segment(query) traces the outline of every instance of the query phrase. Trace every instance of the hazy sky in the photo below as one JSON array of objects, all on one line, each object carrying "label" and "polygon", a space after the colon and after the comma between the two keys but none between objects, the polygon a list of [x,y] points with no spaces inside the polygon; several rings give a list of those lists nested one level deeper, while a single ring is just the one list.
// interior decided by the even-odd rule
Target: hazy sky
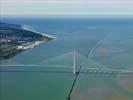
[{"label": "hazy sky", "polygon": [[133,16],[133,0],[0,0],[0,5],[1,9],[0,10],[0,14],[3,16],[29,16],[36,17],[34,16],[43,17],[47,16],[45,17],[51,16],[49,17],[56,16],[87,16],[85,17],[93,16],[124,16]]}]

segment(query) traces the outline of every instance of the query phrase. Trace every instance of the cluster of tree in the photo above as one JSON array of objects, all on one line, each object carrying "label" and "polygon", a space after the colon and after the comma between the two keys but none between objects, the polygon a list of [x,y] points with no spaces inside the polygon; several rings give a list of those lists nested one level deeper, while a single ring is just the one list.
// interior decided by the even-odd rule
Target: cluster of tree
[{"label": "cluster of tree", "polygon": [[0,38],[2,42],[3,38],[6,42],[6,40],[12,42],[16,43],[20,41],[25,41],[26,42],[31,41],[29,42],[39,40],[43,38],[44,37],[40,34],[35,33],[31,31],[25,30],[23,29],[21,25],[9,24],[0,22]]}]

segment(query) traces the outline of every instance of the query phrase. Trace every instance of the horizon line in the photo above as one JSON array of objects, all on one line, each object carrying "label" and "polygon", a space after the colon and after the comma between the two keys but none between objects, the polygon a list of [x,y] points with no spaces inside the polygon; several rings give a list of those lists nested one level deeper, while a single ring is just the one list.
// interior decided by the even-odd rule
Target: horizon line
[{"label": "horizon line", "polygon": [[87,16],[83,15],[56,15],[50,16],[52,15],[40,16],[42,15],[38,16],[36,16],[24,15],[26,16],[22,15],[2,15],[1,14],[0,19],[3,18],[133,18],[133,15],[128,16],[130,15],[85,15]]}]

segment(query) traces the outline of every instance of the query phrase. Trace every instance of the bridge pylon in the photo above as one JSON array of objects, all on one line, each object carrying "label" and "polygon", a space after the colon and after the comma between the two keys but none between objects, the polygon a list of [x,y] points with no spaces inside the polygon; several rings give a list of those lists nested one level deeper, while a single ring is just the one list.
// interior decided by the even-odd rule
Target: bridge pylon
[{"label": "bridge pylon", "polygon": [[73,73],[75,76],[76,72],[76,53],[74,49],[73,60]]}]

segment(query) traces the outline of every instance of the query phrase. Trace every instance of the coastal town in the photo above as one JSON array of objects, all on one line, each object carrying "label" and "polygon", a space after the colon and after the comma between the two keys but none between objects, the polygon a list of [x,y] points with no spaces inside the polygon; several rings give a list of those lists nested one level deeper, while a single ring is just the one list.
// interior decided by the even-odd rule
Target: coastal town
[{"label": "coastal town", "polygon": [[39,46],[41,44],[46,42],[46,40],[42,41],[35,41],[34,43],[32,42],[33,43],[28,43],[22,44],[16,47],[18,48],[15,49],[24,50],[34,48],[35,46]]},{"label": "coastal town", "polygon": [[35,47],[40,45],[41,44],[45,43],[50,40],[54,38],[56,37],[54,37],[46,34],[42,34],[38,32],[29,31],[28,29],[23,29],[23,26],[14,24],[11,24],[0,22],[0,61],[6,59],[7,59],[15,55],[19,52],[21,52],[25,50],[34,48]]}]

